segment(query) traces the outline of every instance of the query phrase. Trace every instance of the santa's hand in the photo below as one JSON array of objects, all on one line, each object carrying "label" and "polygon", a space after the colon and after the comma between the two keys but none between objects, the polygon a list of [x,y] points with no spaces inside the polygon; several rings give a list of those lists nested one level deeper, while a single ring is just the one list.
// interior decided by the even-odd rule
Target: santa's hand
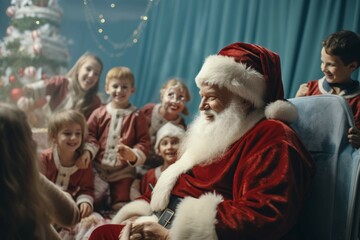
[{"label": "santa's hand", "polygon": [[306,92],[307,94],[308,88],[307,83],[303,83],[305,84],[301,84],[295,96],[296,97],[306,96]]},{"label": "santa's hand", "polygon": [[358,148],[360,147],[360,133],[359,129],[355,128],[357,127],[353,127],[349,129],[348,134],[349,143],[353,145],[353,147]]},{"label": "santa's hand", "polygon": [[144,223],[133,225],[130,232],[130,240],[144,239],[145,240],[165,240],[169,239],[169,230],[168,230],[159,224],[155,222],[144,222]]},{"label": "santa's hand", "polygon": [[127,222],[123,229],[121,231],[119,236],[119,240],[128,240],[130,239],[130,235],[132,224],[131,222]]},{"label": "santa's hand", "polygon": [[17,102],[17,106],[21,109],[26,112],[33,110],[34,106],[34,100],[32,98],[24,97],[20,97]]}]

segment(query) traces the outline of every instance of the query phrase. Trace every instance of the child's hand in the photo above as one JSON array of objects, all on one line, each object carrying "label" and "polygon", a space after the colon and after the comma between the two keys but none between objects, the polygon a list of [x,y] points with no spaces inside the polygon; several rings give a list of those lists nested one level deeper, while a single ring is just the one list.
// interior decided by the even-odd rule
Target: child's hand
[{"label": "child's hand", "polygon": [[76,164],[76,166],[80,169],[84,169],[88,168],[89,164],[91,160],[91,155],[89,151],[87,150],[85,150],[82,154],[77,160],[75,164]]},{"label": "child's hand", "polygon": [[306,96],[306,92],[307,94],[308,88],[307,83],[303,83],[305,84],[301,84],[295,96],[296,97]]},{"label": "child's hand", "polygon": [[353,147],[358,148],[360,147],[360,133],[359,129],[355,128],[357,127],[353,127],[349,129],[348,133],[348,137],[350,144],[354,145],[353,146]]},{"label": "child's hand", "polygon": [[26,112],[28,112],[34,109],[34,100],[32,98],[24,97],[20,97],[17,102],[17,106],[21,109]]},{"label": "child's hand", "polygon": [[85,202],[82,203],[80,203],[79,208],[81,216],[81,218],[84,218],[89,216],[92,212],[92,207],[90,206],[91,205]]},{"label": "child's hand", "polygon": [[117,154],[118,152],[117,159],[120,161],[124,161],[124,162],[128,161],[133,164],[134,163],[136,162],[137,158],[135,154],[131,148],[121,143],[118,145],[118,149]]}]

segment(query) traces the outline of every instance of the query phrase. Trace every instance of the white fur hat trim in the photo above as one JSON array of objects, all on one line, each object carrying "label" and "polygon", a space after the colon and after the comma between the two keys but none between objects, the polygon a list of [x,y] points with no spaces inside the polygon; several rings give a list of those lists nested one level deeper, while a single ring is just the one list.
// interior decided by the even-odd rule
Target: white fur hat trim
[{"label": "white fur hat trim", "polygon": [[182,127],[172,124],[174,123],[168,122],[160,128],[157,132],[156,137],[156,142],[154,148],[155,152],[158,152],[158,149],[160,141],[165,137],[175,137],[180,139],[181,140],[185,133],[185,131]]},{"label": "white fur hat trim", "polygon": [[296,108],[293,104],[288,101],[282,100],[278,100],[276,101],[271,103],[266,106],[265,111],[265,115],[267,119],[276,119],[285,122],[290,123],[294,122],[297,118],[298,117],[298,113]]},{"label": "white fur hat trim", "polygon": [[219,55],[212,55],[207,57],[200,71],[196,77],[195,80],[198,87],[203,84],[217,85],[217,86],[226,88],[230,91],[253,103],[257,108],[265,106],[264,97],[266,86],[264,76],[257,71],[249,67],[242,63],[237,62],[231,57]]}]

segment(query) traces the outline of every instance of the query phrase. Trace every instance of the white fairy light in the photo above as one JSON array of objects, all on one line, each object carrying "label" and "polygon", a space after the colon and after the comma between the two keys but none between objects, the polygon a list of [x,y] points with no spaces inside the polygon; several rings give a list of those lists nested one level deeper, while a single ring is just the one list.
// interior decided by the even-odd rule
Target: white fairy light
[{"label": "white fairy light", "polygon": [[[150,10],[153,6],[156,1],[156,5],[160,0],[147,0],[147,5],[143,14],[139,16],[139,23],[134,31],[128,36],[126,40],[119,41],[115,40],[112,36],[116,36],[118,33],[105,32],[105,30],[102,26],[106,27],[106,21],[107,17],[104,13],[100,14],[96,13],[96,8],[91,0],[84,0],[84,7],[85,19],[87,23],[88,28],[94,41],[97,45],[99,49],[107,55],[111,57],[118,57],[122,55],[126,49],[138,43],[140,37],[148,21],[148,14]],[[117,6],[115,3],[111,3],[110,7],[115,10]],[[105,41],[103,45],[100,41]],[[98,20],[95,19],[98,17]],[[105,35],[101,35],[105,33]]]}]

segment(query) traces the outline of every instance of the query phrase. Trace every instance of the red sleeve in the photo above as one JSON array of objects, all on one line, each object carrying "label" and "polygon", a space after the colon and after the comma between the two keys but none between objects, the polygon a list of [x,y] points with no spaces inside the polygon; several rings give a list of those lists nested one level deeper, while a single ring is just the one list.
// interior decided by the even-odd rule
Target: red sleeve
[{"label": "red sleeve", "polygon": [[147,156],[149,152],[150,146],[150,138],[149,129],[145,115],[140,111],[134,111],[129,117],[125,117],[123,121],[122,132],[121,131],[122,142],[126,145],[132,148],[136,148],[143,152]]},{"label": "red sleeve", "polygon": [[88,119],[94,110],[98,108],[102,105],[100,98],[96,95],[93,100],[92,104],[91,109],[88,114],[85,114],[85,118]]},{"label": "red sleeve", "polygon": [[148,191],[152,192],[151,191],[153,190],[149,187],[149,183],[150,184],[154,187],[156,183],[157,180],[155,176],[155,168],[151,168],[153,169],[149,169],[143,176],[141,180],[141,194],[145,194]]},{"label": "red sleeve", "polygon": [[77,192],[77,196],[84,195],[88,195],[94,198],[94,176],[93,169],[91,164],[89,164],[88,168],[84,169],[80,169],[77,171],[82,171],[82,177],[80,178],[79,185],[80,188],[78,194]]},{"label": "red sleeve", "polygon": [[233,192],[233,199],[229,200],[225,200],[218,205],[216,230],[218,235],[221,239],[229,239],[236,236],[240,239],[249,237],[250,236],[254,239],[278,239],[290,230],[296,222],[301,208],[304,201],[311,177],[310,173],[302,161],[306,156],[302,155],[297,149],[285,143],[276,143],[265,149],[260,150],[254,157],[249,159],[243,164],[239,164],[234,177]]},{"label": "red sleeve", "polygon": [[308,90],[306,94],[306,96],[318,95],[322,95],[322,94],[319,89],[318,84],[318,80],[312,80],[307,83]]},{"label": "red sleeve", "polygon": [[142,109],[140,109],[140,113],[141,111],[145,116],[147,120],[149,126],[150,128],[151,122],[152,113],[154,106],[157,104],[153,103],[149,103],[145,105],[144,105]]},{"label": "red sleeve", "polygon": [[101,113],[100,112],[101,109],[99,108],[95,110],[94,110],[92,114],[89,117],[87,121],[88,129],[87,142],[88,142],[97,146],[97,147],[99,146],[98,142],[99,134],[100,134],[98,129],[99,123],[99,117]]},{"label": "red sleeve", "polygon": [[145,155],[148,155],[150,147],[150,139],[149,128],[147,124],[147,120],[145,116],[141,111],[137,112],[136,123],[136,139],[138,140],[136,145],[134,147],[139,149],[144,152]]},{"label": "red sleeve", "polygon": [[54,170],[54,166],[52,155],[52,150],[50,147],[49,149],[45,149],[45,150],[41,152],[39,159],[39,171],[48,179],[53,182],[55,181],[55,180],[51,173],[54,172],[51,170]]}]

